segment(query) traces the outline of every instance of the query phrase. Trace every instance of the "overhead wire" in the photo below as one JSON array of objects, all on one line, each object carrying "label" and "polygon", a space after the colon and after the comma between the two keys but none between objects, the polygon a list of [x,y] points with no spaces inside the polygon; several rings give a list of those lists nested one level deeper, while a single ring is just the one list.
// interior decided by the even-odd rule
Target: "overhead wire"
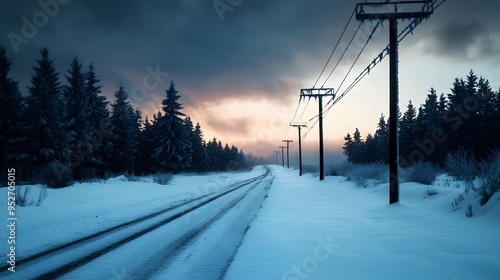
[{"label": "overhead wire", "polygon": [[[327,108],[323,113],[325,116],[329,111],[329,110],[351,91],[365,76],[369,74],[372,69],[386,57],[389,53],[390,45],[388,45],[361,73],[347,88],[342,94],[335,99],[331,99],[323,108]],[[398,36],[398,42],[400,42],[410,34],[424,19],[419,18],[415,18]],[[339,88],[341,88],[360,56],[366,46],[380,23],[378,22],[358,56],[348,72],[344,78]],[[308,121],[316,120],[314,123],[303,135],[302,140],[304,140],[307,135],[318,122],[320,120],[318,119],[319,113],[312,118]],[[434,6],[439,0],[434,0],[433,5],[433,10],[435,10],[447,0],[443,0],[436,6]]]},{"label": "overhead wire", "polygon": [[[313,87],[314,88],[315,88],[322,76],[333,56],[333,55],[337,49],[344,35],[356,12],[356,10],[354,9],[338,40],[335,45],[329,57],[315,83]],[[359,30],[361,26],[361,22],[355,33],[351,39],[346,49],[333,69],[330,73],[322,87],[324,86],[324,85],[338,65],[345,54],[351,43]],[[293,117],[291,122],[294,122],[301,102],[300,98]],[[310,99],[308,99],[308,101],[301,114],[299,118],[300,119],[301,119],[305,112],[309,103]],[[288,135],[291,127],[289,127],[285,135],[285,139]],[[367,1],[369,0],[365,0],[365,4]],[[328,102],[327,105],[329,104]]]},{"label": "overhead wire", "polygon": [[[356,11],[354,9],[353,12],[350,17],[341,34],[341,35],[338,40],[329,57],[315,83],[313,86],[313,88],[315,88],[322,76],[335,52],[341,41],[351,21],[354,16]],[[367,0],[365,0],[366,3]]]},{"label": "overhead wire", "polygon": [[[348,87],[326,110],[326,113],[348,93],[367,75],[369,74],[372,69],[386,57],[389,53],[390,47],[389,43],[386,48],[368,65]],[[423,22],[423,18],[416,18],[410,22],[406,28],[401,31],[398,36],[398,44],[410,34],[412,34],[414,30],[419,24]],[[434,10],[443,4],[447,0],[442,0],[438,5],[434,7]],[[437,0],[433,1],[433,5],[439,1]]]}]

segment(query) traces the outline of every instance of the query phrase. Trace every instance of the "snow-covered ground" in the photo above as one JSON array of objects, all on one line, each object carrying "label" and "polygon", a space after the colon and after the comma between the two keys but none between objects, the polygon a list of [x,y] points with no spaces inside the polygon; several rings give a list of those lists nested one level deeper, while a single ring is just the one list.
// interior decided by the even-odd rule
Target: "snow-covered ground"
[{"label": "snow-covered ground", "polygon": [[388,205],[388,184],[383,184],[372,188],[362,189],[340,177],[326,177],[323,183],[309,173],[299,178],[296,170],[289,170],[279,167],[273,167],[277,173],[276,179],[262,208],[248,232],[235,260],[226,275],[228,279],[414,279],[458,280],[463,279],[500,279],[500,200],[500,193],[496,194],[483,209],[475,209],[473,218],[467,218],[462,209],[451,213],[451,202],[464,191],[443,175],[432,186],[439,194],[426,198],[427,186],[414,183],[405,183],[400,186],[400,204]]},{"label": "snow-covered ground", "polygon": [[[461,209],[452,212],[451,204],[462,191],[464,186],[443,175],[430,187],[438,192],[435,196],[426,196],[429,187],[414,183],[401,183],[401,204],[389,205],[387,183],[364,189],[355,186],[341,177],[328,177],[322,182],[309,173],[299,178],[298,171],[271,165],[275,173],[274,181],[266,199],[246,234],[236,255],[226,274],[225,279],[458,279],[500,279],[500,193],[496,194],[485,207],[474,205],[472,218],[466,218],[465,209],[470,198],[466,198]],[[101,182],[77,184],[67,188],[49,191],[48,197],[41,207],[17,207],[16,252],[18,259],[59,243],[66,242],[136,218],[173,204],[216,191],[236,182],[263,174],[263,167],[257,167],[251,172],[238,172],[203,175],[176,175],[170,185],[160,185],[150,182],[128,182],[123,176]],[[136,256],[130,260],[130,266],[123,266],[124,260],[113,260],[108,257],[106,263],[108,274],[101,279],[129,279],[137,276],[130,269],[141,264],[144,256]],[[0,209],[4,209],[5,222],[7,217],[7,189],[0,191]],[[8,252],[7,230],[0,230],[1,252]],[[2,274],[9,279],[20,279],[14,274]],[[195,212],[193,218],[204,214]],[[32,196],[38,192],[33,188]],[[119,256],[127,256],[126,251]],[[162,275],[154,275],[160,280]]]}]

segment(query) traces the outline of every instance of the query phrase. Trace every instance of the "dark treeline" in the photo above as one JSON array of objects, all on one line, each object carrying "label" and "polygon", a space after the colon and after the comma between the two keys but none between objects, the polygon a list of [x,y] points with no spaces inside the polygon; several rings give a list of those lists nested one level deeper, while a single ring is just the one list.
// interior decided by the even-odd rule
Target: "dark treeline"
[{"label": "dark treeline", "polygon": [[[447,95],[442,94],[438,96],[435,89],[431,88],[424,104],[416,108],[410,101],[404,114],[400,114],[399,129],[399,137],[400,165],[407,166],[422,162],[428,162],[438,165],[443,165],[448,154],[459,150],[463,150],[474,156],[475,160],[487,160],[492,151],[500,148],[500,91],[493,91],[488,80],[476,76],[472,70],[466,78],[456,78],[451,89],[451,93]],[[356,129],[353,135],[346,134],[343,150],[349,161],[355,163],[370,163],[377,162],[388,163],[388,149],[389,125],[390,119],[386,120],[383,114],[378,123],[375,134],[368,134],[363,141],[360,131]]]},{"label": "dark treeline", "polygon": [[225,145],[215,138],[207,142],[204,138],[199,122],[195,126],[190,118],[181,112],[183,108],[179,101],[180,96],[172,81],[166,92],[166,97],[162,103],[162,110],[155,114],[151,120],[147,117],[143,119],[141,111],[133,108],[123,87],[119,87],[114,94],[115,100],[111,103],[102,95],[100,82],[91,63],[86,73],[77,57],[73,60],[68,71],[64,77],[66,83],[62,83],[46,48],[41,50],[41,56],[37,61],[26,98],[20,93],[17,81],[10,77],[11,63],[7,56],[4,48],[0,48],[0,148],[0,169],[15,168],[18,179],[28,182],[52,181],[67,182],[73,180],[82,180],[107,176],[111,174],[130,174],[143,175],[155,173],[166,173],[216,171],[242,169],[249,164],[243,152],[234,146]]}]

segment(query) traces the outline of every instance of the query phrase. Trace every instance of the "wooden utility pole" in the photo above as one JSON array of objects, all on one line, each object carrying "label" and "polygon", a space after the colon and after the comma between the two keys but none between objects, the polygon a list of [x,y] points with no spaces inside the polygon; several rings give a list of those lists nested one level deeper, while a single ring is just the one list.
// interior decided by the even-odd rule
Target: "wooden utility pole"
[{"label": "wooden utility pole", "polygon": [[324,157],[323,122],[323,108],[322,97],[327,96],[325,97],[330,97],[335,98],[334,88],[312,88],[310,89],[301,89],[300,97],[301,99],[306,97],[311,98],[311,97],[318,98],[319,102],[319,112],[318,116],[319,120],[319,156],[320,160],[319,167],[319,172],[320,180],[324,180]]},{"label": "wooden utility pole", "polygon": [[[432,0],[426,1],[388,2],[361,3],[356,6],[356,18],[361,21],[368,20],[388,20],[390,28],[390,68],[389,72],[390,78],[390,106],[389,147],[390,189],[389,194],[389,204],[399,202],[399,183],[398,179],[399,159],[398,119],[399,118],[398,95],[399,97],[398,86],[398,19],[426,18],[430,16],[434,11]],[[376,12],[366,13],[364,9],[370,9],[371,11],[382,8],[381,12]],[[405,12],[399,12],[398,9]]]},{"label": "wooden utility pole", "polygon": [[275,153],[276,165],[279,165],[278,157],[279,151],[273,151],[274,155]]},{"label": "wooden utility pole", "polygon": [[281,148],[282,161],[282,165],[284,168],[284,148],[287,148],[284,146],[280,146],[277,148]]},{"label": "wooden utility pole", "polygon": [[291,123],[290,126],[298,128],[298,132],[299,150],[299,176],[302,176],[303,172],[302,163],[302,151],[301,144],[302,140],[301,129],[302,127],[306,127],[308,126],[304,123]]},{"label": "wooden utility pole", "polygon": [[289,170],[290,165],[289,164],[289,143],[294,141],[292,140],[282,140],[282,142],[286,142],[287,144],[286,149],[287,147],[287,167]]}]

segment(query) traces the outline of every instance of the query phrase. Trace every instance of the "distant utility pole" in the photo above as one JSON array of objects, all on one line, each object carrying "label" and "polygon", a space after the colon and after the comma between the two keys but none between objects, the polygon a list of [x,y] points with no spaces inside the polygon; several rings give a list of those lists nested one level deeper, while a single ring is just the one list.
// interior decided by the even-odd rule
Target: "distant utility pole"
[{"label": "distant utility pole", "polygon": [[284,168],[284,148],[287,148],[284,146],[280,146],[277,148],[281,148],[282,161],[282,165]]},{"label": "distant utility pole", "polygon": [[303,171],[302,164],[302,156],[301,139],[302,135],[301,134],[301,129],[302,127],[306,127],[308,126],[304,123],[291,123],[290,126],[298,128],[298,132],[299,136],[298,138],[299,144],[299,176],[302,176]]},{"label": "distant utility pole", "polygon": [[310,89],[301,89],[300,98],[306,97],[310,98],[313,97],[319,99],[319,112],[318,116],[319,120],[319,151],[320,161],[319,172],[320,180],[324,180],[324,153],[323,130],[323,106],[322,97],[327,96],[325,97],[330,97],[335,98],[334,89],[332,88],[312,88]]},{"label": "distant utility pole", "polygon": [[275,153],[276,165],[279,165],[278,157],[279,151],[273,151],[274,155]]},{"label": "distant utility pole", "polygon": [[289,170],[290,165],[289,164],[289,143],[294,141],[292,140],[282,140],[282,142],[286,142],[287,144],[286,149],[287,147],[287,167]]},{"label": "distant utility pole", "polygon": [[[399,184],[398,180],[399,158],[398,119],[399,115],[398,98],[398,19],[427,18],[432,14],[434,9],[432,0],[424,1],[390,2],[362,3],[356,5],[356,18],[361,21],[368,20],[389,20],[390,30],[390,110],[389,145],[390,182],[389,201],[390,205],[399,201]],[[374,11],[381,8],[381,12],[366,13],[365,8]]]}]

